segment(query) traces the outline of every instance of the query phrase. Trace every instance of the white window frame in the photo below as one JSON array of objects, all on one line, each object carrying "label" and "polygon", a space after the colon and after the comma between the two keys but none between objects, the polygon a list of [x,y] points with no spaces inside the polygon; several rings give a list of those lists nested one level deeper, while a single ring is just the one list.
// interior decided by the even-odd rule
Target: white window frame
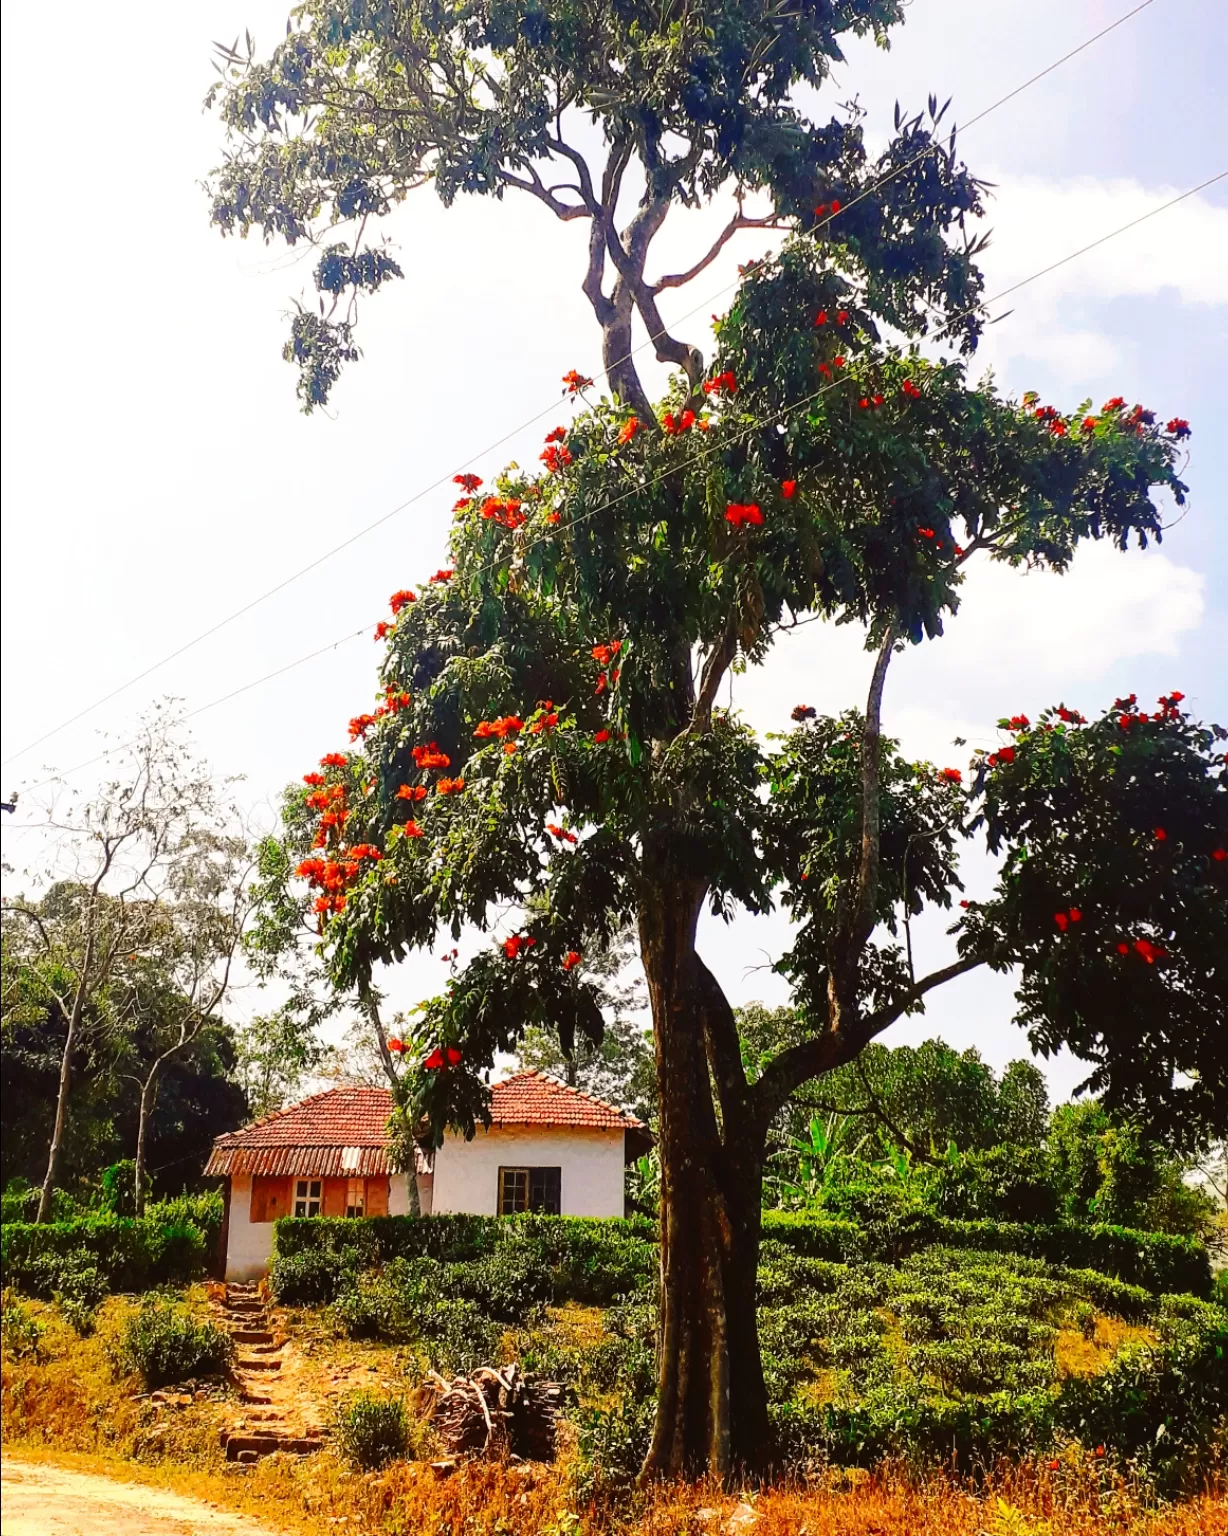
[{"label": "white window frame", "polygon": [[322,1179],[297,1179],[295,1185],[294,1208],[294,1217],[298,1219],[319,1217],[322,1209]]}]

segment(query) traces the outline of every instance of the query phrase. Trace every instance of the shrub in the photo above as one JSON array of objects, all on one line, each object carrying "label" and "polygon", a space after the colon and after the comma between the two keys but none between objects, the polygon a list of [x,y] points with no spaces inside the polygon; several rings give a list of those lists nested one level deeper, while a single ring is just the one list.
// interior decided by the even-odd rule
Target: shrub
[{"label": "shrub", "polygon": [[342,1454],[356,1466],[367,1471],[375,1470],[405,1456],[410,1440],[410,1420],[405,1404],[402,1400],[364,1389],[343,1402],[337,1409],[333,1423],[335,1440]]},{"label": "shrub", "polygon": [[138,1372],[149,1389],[190,1379],[223,1374],[233,1359],[234,1347],[229,1335],[212,1323],[194,1318],[187,1308],[158,1297],[147,1297],[137,1312],[129,1318],[112,1350],[113,1364],[120,1373]]},{"label": "shrub", "polygon": [[1051,1224],[1059,1219],[1062,1202],[1048,1155],[1038,1147],[998,1146],[989,1151],[969,1153],[943,1163],[926,1193],[926,1204],[943,1216],[965,1220],[990,1219],[1027,1223]]},{"label": "shrub", "polygon": [[7,1289],[0,1304],[0,1334],[3,1340],[3,1350],[13,1358],[38,1360],[42,1357],[45,1325]]},{"label": "shrub", "polygon": [[106,1291],[140,1292],[158,1285],[186,1285],[203,1276],[210,1248],[209,1235],[194,1224],[161,1221],[151,1216],[138,1220],[86,1215],[69,1221],[46,1223],[7,1223],[0,1230],[0,1273],[5,1283],[31,1294],[47,1297],[67,1288],[61,1281],[65,1273],[96,1269]]},{"label": "shrub", "polygon": [[628,1486],[636,1477],[647,1451],[651,1434],[654,1405],[651,1399],[608,1410],[592,1409],[581,1413],[578,1426],[577,1451],[572,1474],[576,1499],[585,1503],[605,1500]]}]

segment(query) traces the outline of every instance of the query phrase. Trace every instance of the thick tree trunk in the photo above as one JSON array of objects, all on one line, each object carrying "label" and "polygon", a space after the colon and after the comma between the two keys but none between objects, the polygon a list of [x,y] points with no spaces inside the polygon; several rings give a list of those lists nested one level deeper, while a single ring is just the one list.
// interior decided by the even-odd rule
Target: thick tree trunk
[{"label": "thick tree trunk", "polygon": [[640,916],[641,944],[652,1007],[659,1083],[658,1145],[661,1163],[661,1289],[658,1334],[658,1401],[653,1436],[640,1479],[710,1473],[722,1478],[764,1469],[771,1457],[765,1391],[759,1354],[755,1299],[763,1154],[748,1147],[741,1127],[723,1137],[717,1117],[705,1049],[700,969],[693,942],[704,891],[680,882],[667,887]]}]

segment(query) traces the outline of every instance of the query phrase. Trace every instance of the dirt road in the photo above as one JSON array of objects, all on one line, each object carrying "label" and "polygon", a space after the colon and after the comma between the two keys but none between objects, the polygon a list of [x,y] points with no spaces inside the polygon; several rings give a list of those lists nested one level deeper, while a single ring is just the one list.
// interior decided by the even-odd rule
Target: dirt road
[{"label": "dirt road", "polygon": [[0,1465],[3,1536],[273,1536],[266,1527],[166,1490],[6,1457]]}]

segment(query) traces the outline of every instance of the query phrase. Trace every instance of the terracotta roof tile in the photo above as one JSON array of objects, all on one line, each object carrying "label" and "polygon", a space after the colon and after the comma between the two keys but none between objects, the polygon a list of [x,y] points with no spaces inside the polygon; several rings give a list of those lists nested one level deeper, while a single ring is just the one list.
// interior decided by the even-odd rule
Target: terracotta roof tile
[{"label": "terracotta roof tile", "polygon": [[[393,1109],[393,1094],[385,1088],[343,1084],[216,1139],[205,1172],[210,1176],[234,1174],[286,1175],[379,1174],[389,1171],[387,1124]],[[491,1118],[494,1125],[527,1125],[644,1131],[638,1119],[544,1073],[526,1070],[491,1086]],[[429,1171],[419,1152],[418,1172]]]},{"label": "terracotta roof tile", "polygon": [[643,1129],[642,1123],[633,1116],[542,1072],[527,1070],[492,1085],[490,1110],[493,1123],[499,1125],[552,1125],[601,1129]]}]

